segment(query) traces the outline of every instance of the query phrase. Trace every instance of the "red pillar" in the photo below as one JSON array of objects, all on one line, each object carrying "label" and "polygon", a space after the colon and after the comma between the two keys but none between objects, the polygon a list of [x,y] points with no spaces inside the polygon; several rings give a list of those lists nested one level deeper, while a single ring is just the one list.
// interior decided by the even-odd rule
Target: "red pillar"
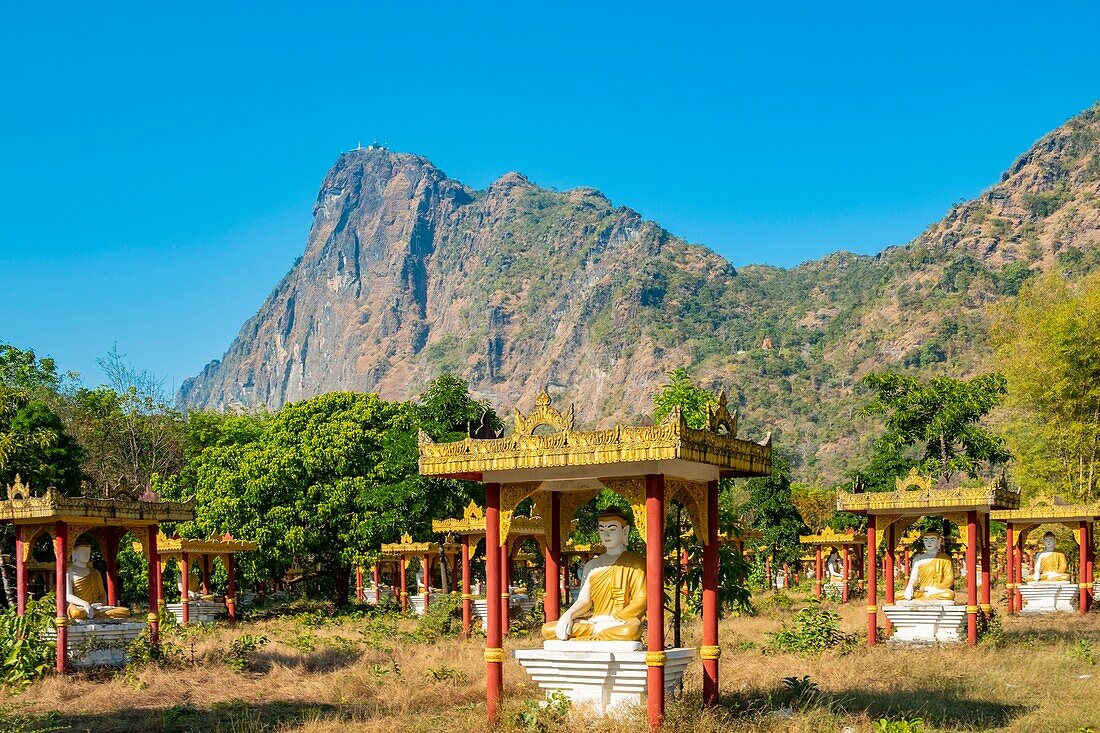
[{"label": "red pillar", "polygon": [[967,638],[968,644],[974,646],[977,642],[977,615],[978,611],[977,580],[977,513],[974,509],[967,512],[967,543],[965,561],[967,592]]},{"label": "red pillar", "polygon": [[823,554],[821,545],[817,545],[815,556],[815,577],[814,594],[816,598],[821,598],[823,593]]},{"label": "red pillar", "polygon": [[989,526],[989,517],[987,514],[983,525],[980,539],[981,559],[981,585],[980,606],[982,614],[987,616],[992,612],[991,593],[992,578],[991,567],[991,549],[990,545],[991,541]]},{"label": "red pillar", "polygon": [[1006,606],[1008,616],[1014,613],[1014,588],[1016,581],[1015,577],[1014,546],[1014,530],[1012,524],[1006,524],[1006,564],[1005,568],[1006,578]]},{"label": "red pillar", "polygon": [[114,606],[118,606],[118,590],[119,582],[117,561],[121,536],[114,528],[107,528],[98,536],[101,543],[101,551],[104,557],[106,567],[105,578],[106,584],[107,604]]},{"label": "red pillar", "polygon": [[58,521],[55,526],[54,544],[55,560],[56,616],[56,672],[65,673],[67,666],[67,629],[69,622],[67,614],[67,594],[66,590],[67,562],[68,528],[65,523]]},{"label": "red pillar", "polygon": [[[1015,576],[1017,584],[1022,582],[1023,578],[1022,572],[1023,544],[1023,535],[1019,533],[1016,539],[1017,547],[1014,551]],[[1022,611],[1022,596],[1017,585],[1014,593],[1016,613]]]},{"label": "red pillar", "polygon": [[1085,578],[1087,574],[1088,556],[1088,521],[1081,520],[1079,528],[1079,565],[1078,570],[1079,602],[1080,611],[1083,615],[1088,612],[1088,594],[1086,590]]},{"label": "red pillar", "polygon": [[162,584],[157,546],[158,527],[153,525],[148,528],[149,541],[146,552],[147,556],[148,571],[147,575],[148,583],[148,592],[149,612],[147,618],[152,643],[156,645],[159,641],[159,607]]},{"label": "red pillar", "polygon": [[24,555],[26,550],[23,538],[23,528],[18,526],[15,528],[16,534],[15,550],[16,556],[17,611],[17,615],[21,616],[25,614],[27,597],[27,570]]},{"label": "red pillar", "polygon": [[356,566],[356,599],[358,603],[364,603],[363,570],[361,566]]},{"label": "red pillar", "polygon": [[544,607],[545,617],[548,622],[556,621],[560,618],[561,604],[561,552],[560,529],[560,493],[554,490],[550,495],[550,506],[551,518],[550,537],[547,538],[545,556],[545,586]]},{"label": "red pillar", "polygon": [[461,589],[463,632],[463,638],[468,638],[471,632],[472,620],[472,602],[470,570],[470,536],[465,534],[462,538],[461,551]]},{"label": "red pillar", "polygon": [[1091,609],[1094,596],[1094,579],[1093,575],[1094,567],[1095,550],[1094,539],[1094,523],[1089,521],[1087,535],[1088,535],[1087,552],[1086,579],[1086,592],[1088,596],[1088,602],[1087,609]]},{"label": "red pillar", "polygon": [[210,560],[210,556],[204,553],[200,558],[201,586],[201,593],[208,596],[211,592],[210,569],[209,564]]},{"label": "red pillar", "polygon": [[492,725],[499,721],[499,708],[503,682],[503,665],[505,654],[502,643],[500,607],[495,601],[501,594],[500,489],[500,483],[486,483],[485,487],[486,495],[486,582],[487,614],[486,645],[484,653],[487,669],[486,696],[488,720]]},{"label": "red pillar", "polygon": [[[884,572],[883,576],[884,592],[884,605],[891,605],[895,603],[895,537],[896,523],[891,523],[885,531]],[[887,632],[892,631],[892,624],[888,617],[885,620],[885,628]]]},{"label": "red pillar", "polygon": [[431,573],[430,556],[426,554],[421,557],[423,572],[423,585],[422,589],[424,604],[424,612],[427,613],[430,601],[430,594],[432,585],[431,580]]},{"label": "red pillar", "polygon": [[876,584],[878,566],[877,557],[876,516],[869,514],[867,530],[867,552],[868,556],[866,567],[868,569],[866,581],[867,587],[867,597],[868,603],[867,608],[868,642],[871,647],[877,644],[877,582]]},{"label": "red pillar", "polygon": [[401,613],[407,613],[408,602],[407,581],[407,573],[406,558],[402,555],[399,565],[400,579]]},{"label": "red pillar", "polygon": [[181,583],[181,605],[182,625],[189,625],[189,598],[190,570],[189,553],[182,551],[180,561]]},{"label": "red pillar", "polygon": [[665,482],[663,474],[649,474],[645,476],[646,502],[647,623],[647,694],[649,725],[652,730],[659,728],[663,722],[665,707],[665,666],[667,657],[664,651],[664,529],[665,513],[664,498]]},{"label": "red pillar", "polygon": [[231,625],[236,623],[236,610],[235,608],[236,596],[235,557],[232,553],[225,556],[225,561],[227,576],[227,594],[226,599],[227,611]]},{"label": "red pillar", "polygon": [[702,646],[700,652],[703,669],[703,707],[716,707],[719,700],[719,666],[720,648],[718,644],[718,520],[718,481],[710,481],[707,486],[707,541],[704,547],[702,587]]},{"label": "red pillar", "polygon": [[851,566],[850,549],[849,545],[844,545],[843,550],[843,558],[842,562],[843,574],[842,597],[842,603],[849,603],[849,587],[851,575]]},{"label": "red pillar", "polygon": [[500,606],[501,612],[501,632],[503,636],[509,635],[510,627],[510,588],[512,576],[511,569],[511,565],[510,548],[507,542],[502,545],[500,570],[501,580]]}]

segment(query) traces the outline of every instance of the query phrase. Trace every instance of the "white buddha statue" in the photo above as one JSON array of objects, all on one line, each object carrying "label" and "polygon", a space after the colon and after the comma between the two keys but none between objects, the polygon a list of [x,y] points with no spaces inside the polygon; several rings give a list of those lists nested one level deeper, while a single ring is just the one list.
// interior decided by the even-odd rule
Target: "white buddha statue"
[{"label": "white buddha statue", "polygon": [[924,552],[915,556],[913,560],[909,581],[904,591],[904,599],[911,600],[954,601],[954,570],[951,558],[941,551],[944,539],[939,534],[931,531],[925,533],[922,537]]},{"label": "white buddha statue", "polygon": [[1055,550],[1056,539],[1054,533],[1047,531],[1042,538],[1043,550],[1037,555],[1032,580],[1036,582],[1069,582],[1068,563],[1065,555]]},{"label": "white buddha statue", "polygon": [[[189,577],[187,581],[187,596],[189,600],[215,601],[218,597],[216,594],[202,594],[201,582],[195,572],[189,572]],[[181,599],[184,592],[184,579],[181,574],[180,585]]]},{"label": "white buddha statue", "polygon": [[420,594],[422,595],[431,591],[425,586],[425,569],[422,564],[415,575],[415,582]]},{"label": "white buddha statue", "polygon": [[90,566],[91,546],[84,544],[74,546],[69,562],[66,575],[65,591],[67,603],[67,614],[70,619],[85,620],[109,618],[113,619],[128,618],[131,614],[130,608],[108,605],[106,591],[102,575],[95,569]]},{"label": "white buddha statue", "polygon": [[840,584],[844,582],[843,562],[837,548],[832,548],[826,563],[826,570],[827,582]]},{"label": "white buddha statue", "polygon": [[601,542],[607,551],[586,563],[583,569],[581,585],[576,600],[561,616],[558,621],[545,623],[542,630],[543,639],[610,641],[636,641],[642,638],[642,625],[647,609],[645,559],[625,549],[629,535],[629,524],[624,514],[615,506],[601,512],[597,521]]}]

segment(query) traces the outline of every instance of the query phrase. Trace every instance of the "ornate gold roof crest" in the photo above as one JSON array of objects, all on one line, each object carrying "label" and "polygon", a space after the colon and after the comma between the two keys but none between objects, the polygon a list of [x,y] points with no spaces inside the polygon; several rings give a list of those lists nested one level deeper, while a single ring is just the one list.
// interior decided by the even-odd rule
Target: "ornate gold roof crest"
[{"label": "ornate gold roof crest", "polygon": [[551,427],[560,432],[572,430],[574,422],[574,407],[571,403],[567,412],[563,413],[552,406],[552,401],[547,390],[543,388],[536,400],[535,408],[526,416],[515,409],[515,431],[517,435],[531,436],[535,429],[543,425]]},{"label": "ornate gold roof crest", "polygon": [[708,425],[710,430],[720,435],[728,435],[732,437],[737,437],[738,416],[737,412],[731,413],[728,407],[724,389],[719,395],[716,405],[708,405]]}]

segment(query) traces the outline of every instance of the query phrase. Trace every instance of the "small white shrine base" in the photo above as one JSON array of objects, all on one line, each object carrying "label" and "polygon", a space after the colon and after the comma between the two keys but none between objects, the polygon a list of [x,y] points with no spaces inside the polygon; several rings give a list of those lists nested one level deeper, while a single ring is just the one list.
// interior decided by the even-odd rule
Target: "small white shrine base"
[{"label": "small white shrine base", "polygon": [[379,595],[383,601],[387,600],[391,595],[391,589],[383,589],[380,591],[376,588],[366,588],[364,591],[364,602],[377,605],[379,602]]},{"label": "small white shrine base", "polygon": [[[510,596],[510,613],[526,613],[533,609],[535,604],[535,600],[529,596],[516,596]],[[486,599],[473,599],[472,604],[472,616],[481,620],[482,628],[487,628],[488,618],[487,603]]]},{"label": "small white shrine base", "polygon": [[[557,641],[545,641],[542,649],[517,650],[513,654],[534,681],[547,693],[561,692],[576,705],[590,705],[600,714],[614,712],[616,708],[641,704],[646,693],[647,679],[646,653],[642,642]],[[677,686],[695,653],[693,648],[665,649],[667,660],[665,668],[665,695]]]},{"label": "small white shrine base", "polygon": [[[69,661],[73,667],[124,666],[128,660],[125,648],[147,627],[145,622],[122,620],[117,622],[97,621],[93,622],[79,621],[70,621],[66,644]],[[50,629],[44,635],[51,642],[56,643],[56,630]]]},{"label": "small white shrine base", "polygon": [[[409,595],[409,606],[413,613],[417,615],[423,615],[425,610],[425,599],[423,595]],[[432,592],[429,598],[429,605],[437,599],[444,597],[444,594]]]},{"label": "small white shrine base", "polygon": [[[213,623],[228,612],[225,602],[213,601],[190,600],[188,606],[188,617],[189,623]],[[166,603],[166,609],[175,616],[178,623],[183,624],[182,602]]]},{"label": "small white shrine base", "polygon": [[890,643],[924,644],[961,642],[966,640],[967,617],[965,604],[956,604],[952,601],[902,601],[898,603],[883,606],[882,610],[894,627],[894,634],[889,638]]},{"label": "small white shrine base", "polygon": [[823,588],[823,594],[829,598],[839,599],[843,597],[844,583],[842,582],[829,581],[824,583]]},{"label": "small white shrine base", "polygon": [[1025,602],[1021,610],[1021,614],[1046,614],[1058,612],[1073,612],[1077,610],[1078,604],[1078,584],[1070,582],[1031,582],[1017,586],[1021,596]]}]

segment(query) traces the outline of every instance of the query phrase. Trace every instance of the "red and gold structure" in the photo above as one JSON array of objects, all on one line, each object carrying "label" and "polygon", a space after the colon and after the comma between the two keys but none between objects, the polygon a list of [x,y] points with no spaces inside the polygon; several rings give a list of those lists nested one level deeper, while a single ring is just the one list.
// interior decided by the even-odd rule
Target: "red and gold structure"
[{"label": "red and gold structure", "polygon": [[[383,560],[397,563],[400,580],[400,599],[402,612],[407,612],[409,605],[409,596],[407,586],[407,571],[410,560],[416,559],[423,571],[423,580],[421,591],[424,612],[429,608],[432,593],[435,587],[440,587],[445,594],[449,591],[447,571],[443,567],[443,562],[452,569],[456,567],[461,548],[457,543],[450,542],[442,543],[414,541],[409,534],[405,533],[399,542],[383,544],[380,549]],[[433,586],[433,569],[439,571],[440,586]]]},{"label": "red and gold structure", "polygon": [[803,545],[814,549],[814,558],[815,576],[814,595],[821,599],[826,581],[825,553],[836,549],[840,555],[842,564],[841,601],[847,603],[850,597],[850,586],[855,575],[854,558],[863,552],[867,542],[867,537],[852,530],[845,532],[838,532],[826,527],[821,533],[802,536],[800,540]]},{"label": "red and gold structure", "polygon": [[68,667],[68,604],[65,594],[68,558],[81,537],[90,537],[96,542],[106,562],[105,583],[109,605],[118,605],[119,581],[117,560],[123,538],[129,532],[145,545],[149,572],[147,622],[155,644],[158,638],[159,565],[157,559],[157,535],[160,522],[194,520],[194,501],[168,503],[149,491],[140,494],[120,486],[104,490],[100,495],[72,497],[64,495],[51,486],[38,496],[17,475],[14,484],[8,486],[6,500],[0,502],[0,522],[11,522],[16,528],[17,614],[25,614],[27,598],[27,569],[36,540],[44,534],[52,538],[55,561],[54,586],[56,591],[56,671],[65,672]]},{"label": "red and gold structure", "polygon": [[[631,505],[635,528],[646,543],[647,616],[646,653],[649,725],[656,729],[663,721],[665,697],[664,583],[663,540],[666,506],[674,499],[685,506],[695,532],[705,546],[703,582],[703,703],[711,707],[718,700],[717,515],[718,481],[723,478],[763,476],[771,473],[771,438],[762,443],[736,438],[737,418],[729,412],[724,397],[708,411],[708,427],[691,429],[677,409],[657,426],[574,431],[572,407],[565,414],[552,407],[549,395],[543,390],[528,416],[515,411],[515,432],[503,438],[466,440],[438,445],[421,432],[419,466],[421,475],[477,481],[485,485],[487,596],[491,599],[501,592],[500,557],[519,503],[532,497],[542,519],[550,552],[560,552],[575,512],[607,488],[619,494]],[[487,669],[487,709],[490,722],[498,720],[505,655],[500,613],[490,602],[485,654]],[[550,432],[534,432],[544,426]]]},{"label": "red and gold structure", "polygon": [[[181,601],[183,626],[190,622],[190,599],[186,590],[190,587],[191,572],[196,567],[201,571],[200,592],[205,598],[213,595],[213,585],[211,581],[211,573],[214,561],[220,558],[225,569],[227,584],[224,600],[228,617],[231,623],[236,623],[237,584],[236,579],[236,553],[256,551],[257,543],[236,539],[229,533],[204,539],[183,538],[176,536],[169,538],[160,532],[156,540],[156,552],[158,556],[158,577],[162,578],[167,564],[171,560],[177,560],[181,574]],[[141,542],[134,544],[135,551],[144,552]],[[163,588],[158,586],[162,596]]]},{"label": "red and gold structure", "polygon": [[1078,601],[1080,613],[1085,614],[1090,610],[1094,596],[1094,582],[1093,569],[1095,554],[1095,543],[1094,532],[1096,524],[1100,519],[1100,504],[1065,504],[1056,498],[1040,497],[1026,507],[1009,510],[993,511],[992,519],[1006,523],[1006,602],[1009,615],[1018,614],[1024,606],[1018,586],[1023,582],[1022,571],[1022,558],[1029,535],[1043,525],[1061,525],[1071,530],[1078,547]]},{"label": "red and gold structure", "polygon": [[[1010,490],[1003,475],[984,486],[974,487],[937,486],[932,478],[919,476],[914,468],[907,476],[896,479],[896,491],[869,493],[838,491],[837,510],[867,516],[867,622],[869,646],[877,644],[877,571],[882,563],[885,605],[895,603],[895,574],[896,549],[905,531],[922,517],[938,516],[958,524],[967,546],[965,567],[967,626],[967,640],[969,645],[976,645],[979,612],[978,559],[982,561],[982,578],[989,578],[989,524],[991,510],[1014,509],[1020,506],[1020,493]],[[981,589],[982,604],[990,609],[988,581]],[[885,548],[884,563],[879,562],[876,552],[880,541]]]},{"label": "red and gold structure", "polygon": [[[433,532],[450,537],[458,537],[461,550],[461,592],[463,611],[463,634],[468,637],[471,632],[473,595],[471,591],[470,561],[476,556],[478,547],[485,539],[487,532],[486,512],[472,500],[464,510],[463,517],[432,521]],[[507,538],[501,550],[502,576],[508,574],[511,562],[523,541],[529,538],[534,540],[549,558],[550,552],[546,544],[542,518],[536,517],[513,516]],[[560,570],[548,562],[546,574],[546,592],[544,598],[545,613],[548,621],[558,619],[560,612]],[[507,634],[510,597],[509,586],[502,577],[502,588],[500,592],[501,612],[503,616],[503,631]]]}]

